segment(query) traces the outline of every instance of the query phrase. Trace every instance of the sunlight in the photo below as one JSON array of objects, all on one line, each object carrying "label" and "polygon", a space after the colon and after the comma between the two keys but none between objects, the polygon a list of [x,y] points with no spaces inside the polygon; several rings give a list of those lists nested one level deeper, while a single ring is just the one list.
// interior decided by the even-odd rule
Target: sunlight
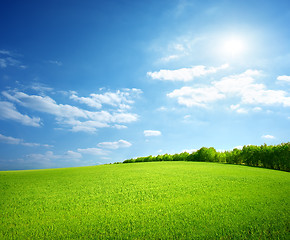
[{"label": "sunlight", "polygon": [[246,46],[245,48],[245,43],[242,38],[236,37],[231,37],[226,39],[225,39],[222,45],[222,52],[224,55],[233,57],[238,56],[244,53]]}]

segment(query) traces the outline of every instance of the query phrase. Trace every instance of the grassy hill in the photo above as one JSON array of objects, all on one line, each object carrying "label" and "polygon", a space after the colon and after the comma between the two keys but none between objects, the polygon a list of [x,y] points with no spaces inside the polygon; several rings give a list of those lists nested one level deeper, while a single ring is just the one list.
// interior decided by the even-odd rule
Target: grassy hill
[{"label": "grassy hill", "polygon": [[290,176],[288,172],[237,165],[200,162],[150,162],[148,163],[104,165],[92,167],[41,170],[0,172],[0,239],[178,239],[289,239],[290,221]]}]

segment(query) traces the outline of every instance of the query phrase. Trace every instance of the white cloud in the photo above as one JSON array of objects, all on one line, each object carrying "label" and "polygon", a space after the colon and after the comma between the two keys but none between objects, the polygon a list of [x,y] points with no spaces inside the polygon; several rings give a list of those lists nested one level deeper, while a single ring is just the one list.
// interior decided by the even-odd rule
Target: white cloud
[{"label": "white cloud", "polygon": [[47,96],[29,95],[22,92],[14,92],[14,96],[9,93],[5,91],[1,93],[10,100],[15,102],[22,106],[41,112],[47,113],[60,117],[82,117],[86,118],[87,117],[84,111],[76,107],[68,105],[58,104],[51,98]]},{"label": "white cloud", "polygon": [[262,84],[254,84],[254,77],[256,76],[260,76],[261,72],[257,70],[248,70],[241,74],[233,75],[227,77],[223,77],[220,81],[216,81],[212,82],[212,85],[221,92],[223,93],[232,94],[242,94],[252,88],[256,89],[255,90],[263,89],[266,87]]},{"label": "white cloud", "polygon": [[261,76],[261,72],[256,70],[248,70],[243,73],[236,75],[230,75],[232,76],[222,78],[221,81],[213,82],[214,87],[215,87],[221,92],[230,96],[237,96],[241,97],[241,103],[246,104],[252,104],[271,105],[280,104],[286,106],[284,107],[290,106],[290,97],[287,96],[287,92],[282,90],[268,90],[264,84],[259,84],[255,83],[254,77]]},{"label": "white cloud", "polygon": [[237,105],[231,105],[230,108],[232,110],[237,110],[240,106],[240,104],[235,104]]},{"label": "white cloud", "polygon": [[168,109],[166,107],[162,106],[158,108],[157,111],[167,111]]},{"label": "white cloud", "polygon": [[13,55],[10,51],[6,50],[0,50],[0,54],[3,55],[7,55],[12,56]]},{"label": "white cloud", "polygon": [[110,127],[110,125],[108,123],[96,120],[82,121],[77,120],[72,118],[67,119],[63,119],[61,118],[57,120],[60,125],[62,125],[71,127],[70,131],[71,130],[73,132],[84,132],[95,133],[99,127],[100,128]]},{"label": "white cloud", "polygon": [[127,126],[123,125],[116,124],[112,126],[114,127],[112,128],[120,129],[124,129],[129,128]]},{"label": "white cloud", "polygon": [[110,149],[113,149],[124,148],[132,146],[133,145],[129,142],[124,140],[118,140],[120,141],[112,142],[102,142],[98,144],[98,147]]},{"label": "white cloud", "polygon": [[42,162],[50,162],[53,160],[61,160],[78,161],[81,157],[82,159],[82,154],[77,152],[71,151],[70,150],[65,153],[60,155],[56,155],[51,151],[47,151],[46,153],[42,154],[30,154],[26,156],[28,158],[33,161]]},{"label": "white cloud", "polygon": [[289,82],[290,84],[290,76],[284,75],[280,76],[279,77],[278,75],[277,80],[285,82]]},{"label": "white cloud", "polygon": [[42,146],[45,147],[53,147],[50,145],[46,144],[32,143],[26,142],[22,139],[12,137],[8,136],[3,136],[5,135],[0,134],[0,141],[5,143],[8,144],[23,145],[23,146],[34,147]]},{"label": "white cloud", "polygon": [[184,149],[184,151],[183,149],[181,153],[186,152],[191,154],[192,153],[197,151],[199,149]]},{"label": "white cloud", "polygon": [[242,114],[247,114],[248,112],[248,110],[244,108],[240,108],[236,110],[237,113]]},{"label": "white cloud", "polygon": [[86,115],[86,118],[90,119],[97,122],[102,122],[107,123],[112,121],[112,114],[107,111],[101,110],[103,111],[94,112],[83,110]]},{"label": "white cloud", "polygon": [[6,68],[7,66],[6,60],[2,58],[0,58],[0,67],[2,68]]},{"label": "white cloud", "polygon": [[17,145],[19,144],[24,140],[20,139],[11,137],[5,136],[1,134],[0,135],[0,141],[8,144],[13,144]]},{"label": "white cloud", "polygon": [[143,92],[139,89],[134,88],[132,89],[123,89],[122,91],[118,90],[115,92],[106,92],[102,94],[96,94],[94,93],[89,95],[89,97],[78,97],[76,92],[72,91],[71,90],[71,94],[70,98],[74,100],[87,105],[98,109],[102,108],[103,105],[108,105],[122,109],[131,109],[130,105],[134,103],[133,98],[135,98]]},{"label": "white cloud", "polygon": [[1,159],[0,157],[0,163],[2,170],[6,169],[9,170],[13,169],[17,170],[26,169],[44,168],[61,167],[67,166],[71,167],[72,165],[76,166],[75,163],[79,163],[82,156],[81,154],[73,151],[69,151],[62,153],[64,154],[57,155],[53,152],[52,151],[48,151],[44,153],[38,153],[28,154],[24,157],[23,158],[11,159]]},{"label": "white cloud", "polygon": [[172,46],[172,48],[178,51],[184,52],[186,50],[184,45],[180,43],[173,43]]},{"label": "white cloud", "polygon": [[[64,104],[57,104],[55,100],[47,96],[29,95],[25,93],[16,91],[3,91],[2,94],[8,99],[22,106],[41,112],[45,113],[50,114],[56,117],[57,123],[61,125],[70,127],[70,130],[76,132],[82,131],[85,132],[96,132],[98,128],[111,127],[119,128],[123,128],[127,126],[118,125],[121,123],[130,123],[138,120],[138,115],[136,114],[118,110],[109,112],[104,110],[95,112],[82,109],[75,106]],[[139,94],[141,90],[136,89],[132,89],[129,91]],[[132,100],[127,99],[126,102],[133,103]],[[15,106],[11,103],[7,102],[5,103],[11,106]],[[128,89],[123,92],[129,94]],[[119,106],[122,107],[122,100]],[[17,117],[23,121],[23,118]]]},{"label": "white cloud", "polygon": [[240,104],[235,104],[237,105],[231,105],[230,108],[231,110],[235,111],[240,114],[244,114],[249,113],[247,112],[249,111],[244,108],[240,107]]},{"label": "white cloud", "polygon": [[49,92],[53,91],[53,88],[48,87],[43,84],[37,83],[33,84],[31,87],[32,89],[37,91],[38,92],[42,93]]},{"label": "white cloud", "polygon": [[196,52],[195,50],[198,48],[197,44],[198,44],[206,39],[204,36],[199,36],[188,34],[187,35],[179,36],[176,38],[170,41],[166,44],[158,42],[155,42],[156,45],[153,45],[152,48],[154,50],[158,53],[158,56],[162,56],[161,58],[157,60],[158,65],[160,62],[161,64],[170,62],[170,61],[190,56]]},{"label": "white cloud", "polygon": [[72,99],[81,103],[83,103],[91,107],[95,107],[95,108],[99,109],[103,106],[102,105],[99,101],[97,101],[94,99],[90,97],[78,97],[76,92],[70,92],[73,94],[69,97]]},{"label": "white cloud", "polygon": [[256,112],[262,111],[262,108],[260,107],[255,107],[254,106],[253,111]]},{"label": "white cloud", "polygon": [[72,126],[71,131],[74,132],[81,132],[94,133],[98,130],[97,129],[96,127],[85,126],[84,124],[80,124],[82,125]]},{"label": "white cloud", "polygon": [[[209,85],[201,87],[188,87],[188,86],[177,89],[166,95],[169,97],[176,98],[179,104],[189,107],[196,106],[207,107],[208,103],[214,102],[221,99],[240,98],[240,103],[237,105],[231,105],[231,109],[239,113],[248,113],[247,109],[242,107],[241,105],[281,105],[285,107],[290,107],[290,96],[285,90],[274,90],[268,89],[263,83],[256,83],[256,77],[262,76],[261,72],[257,70],[248,70],[243,73],[224,77],[219,81],[214,81]],[[252,108],[256,111],[261,110],[259,106]]]},{"label": "white cloud", "polygon": [[275,139],[275,137],[271,135],[264,135],[260,137],[263,137],[261,138],[268,139]]},{"label": "white cloud", "polygon": [[112,122],[123,123],[128,123],[133,122],[138,120],[138,116],[137,114],[129,113],[114,113],[111,119]]},{"label": "white cloud", "polygon": [[146,137],[151,136],[160,136],[162,133],[160,131],[154,130],[144,130],[144,134]]},{"label": "white cloud", "polygon": [[31,154],[27,155],[27,159],[28,158],[32,160],[42,162],[47,161],[51,161],[51,160],[60,158],[60,156],[54,155],[55,154],[51,151],[48,151],[44,154]]},{"label": "white cloud", "polygon": [[18,55],[6,50],[0,50],[0,68],[15,67],[17,67],[23,69],[27,68],[26,66],[22,65],[22,63],[18,60],[16,59]]},{"label": "white cloud", "polygon": [[82,154],[80,153],[69,150],[69,152],[68,150],[64,156],[65,158],[72,159],[77,159],[82,158]]},{"label": "white cloud", "polygon": [[205,107],[207,106],[207,103],[216,101],[217,100],[225,98],[225,95],[219,92],[216,88],[212,87],[195,88],[191,87],[182,87],[181,89],[177,89],[167,95],[168,97],[173,98],[177,98],[179,104],[184,105],[188,107],[196,106]]},{"label": "white cloud", "polygon": [[91,155],[108,155],[109,153],[110,152],[99,148],[93,148],[79,149],[81,148],[77,149],[78,152]]},{"label": "white cloud", "polygon": [[203,65],[195,66],[191,68],[185,68],[174,70],[162,70],[155,72],[147,72],[147,75],[151,77],[153,79],[165,80],[176,81],[183,81],[185,82],[193,80],[196,77],[198,77],[213,73],[215,73],[219,70],[228,68],[229,64],[225,64],[219,67],[211,67],[207,68]]},{"label": "white cloud", "polygon": [[290,97],[287,96],[287,92],[282,90],[261,90],[255,91],[257,90],[250,90],[252,91],[245,92],[242,97],[242,102],[246,104],[254,104],[271,105],[280,104],[286,107],[290,107]]},{"label": "white cloud", "polygon": [[180,58],[180,56],[178,55],[170,55],[165,57],[164,57],[159,60],[162,62],[168,62],[172,60]]},{"label": "white cloud", "polygon": [[165,64],[173,60],[176,60],[181,58],[187,55],[188,53],[188,49],[187,49],[181,44],[176,43],[173,43],[169,44],[166,50],[161,53],[162,54],[165,56],[161,58],[156,62],[159,63],[165,63]]},{"label": "white cloud", "polygon": [[243,148],[244,147],[240,145],[235,147],[232,149],[237,149],[242,150]]},{"label": "white cloud", "polygon": [[137,114],[129,113],[113,113],[113,115],[110,113],[105,111],[95,112],[84,111],[87,116],[86,118],[90,120],[81,121],[74,118],[59,118],[58,121],[59,124],[66,125],[72,127],[70,131],[77,132],[88,132],[92,133],[96,132],[98,128],[105,128],[110,127],[114,128],[121,129],[127,128],[127,126],[116,124],[111,125],[111,123],[130,123],[138,120],[138,116]]},{"label": "white cloud", "polygon": [[0,101],[0,119],[12,120],[20,123],[27,126],[40,127],[41,125],[40,118],[32,117],[32,118],[26,115],[24,115],[18,112],[16,108],[12,103],[4,101]]},{"label": "white cloud", "polygon": [[21,62],[11,57],[8,57],[4,58],[0,58],[0,67],[3,68],[7,68],[9,66],[16,67],[25,68],[25,66],[21,65]]}]

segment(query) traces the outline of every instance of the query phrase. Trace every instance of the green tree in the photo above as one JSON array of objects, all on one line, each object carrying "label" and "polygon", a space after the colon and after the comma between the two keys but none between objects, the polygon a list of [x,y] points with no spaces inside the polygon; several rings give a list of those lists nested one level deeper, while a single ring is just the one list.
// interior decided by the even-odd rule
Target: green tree
[{"label": "green tree", "polygon": [[195,157],[193,157],[197,160],[195,161],[210,162],[214,162],[216,158],[217,153],[215,149],[212,147],[209,148],[203,147],[202,148],[198,150],[195,154]]}]

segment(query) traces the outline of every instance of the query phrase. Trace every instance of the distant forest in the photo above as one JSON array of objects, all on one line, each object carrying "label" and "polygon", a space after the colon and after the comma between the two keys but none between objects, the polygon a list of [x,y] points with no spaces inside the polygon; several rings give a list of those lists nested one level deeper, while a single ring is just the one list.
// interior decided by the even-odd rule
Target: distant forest
[{"label": "distant forest", "polygon": [[203,147],[196,151],[191,153],[185,152],[177,154],[167,154],[155,156],[140,157],[126,160],[122,163],[148,162],[161,161],[186,161],[209,162],[215,162],[224,163],[245,165],[250,166],[261,167],[273,169],[286,171],[290,172],[290,142],[277,145],[266,145],[266,144],[259,146],[251,145],[245,146],[241,149],[236,148],[230,151],[218,152],[212,147],[209,148]]}]

